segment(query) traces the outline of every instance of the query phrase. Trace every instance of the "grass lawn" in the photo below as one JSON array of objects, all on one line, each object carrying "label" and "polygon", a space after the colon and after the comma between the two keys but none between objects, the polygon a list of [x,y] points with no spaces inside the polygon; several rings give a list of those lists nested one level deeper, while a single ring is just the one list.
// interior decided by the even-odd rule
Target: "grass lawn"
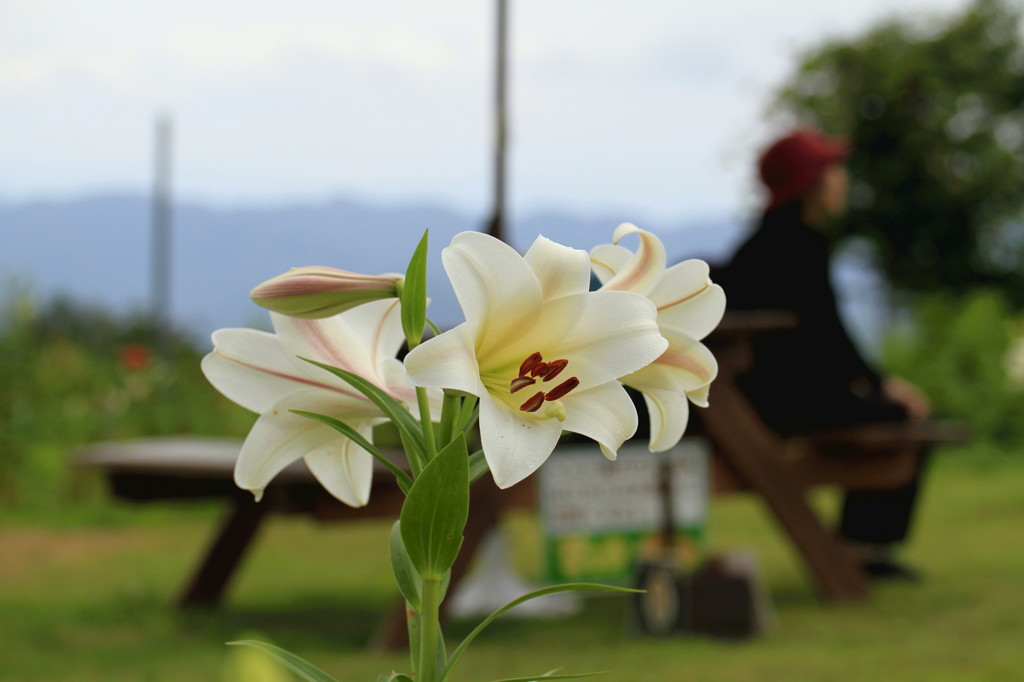
[{"label": "grass lawn", "polygon": [[[743,496],[714,502],[712,540],[717,549],[744,547],[756,550],[774,599],[778,624],[767,637],[741,644],[695,639],[641,640],[627,634],[625,597],[592,598],[581,615],[553,622],[501,620],[477,640],[453,678],[474,682],[539,673],[561,665],[569,672],[611,670],[606,679],[621,682],[660,680],[873,680],[924,681],[1014,680],[1024,678],[1024,466],[1008,464],[987,471],[940,458],[929,479],[908,560],[926,572],[925,583],[883,585],[867,602],[832,607],[817,602],[802,569],[755,501]],[[115,513],[103,523],[9,521],[0,526],[0,681],[183,681],[221,679],[230,650],[221,643],[246,636],[268,640],[305,656],[341,680],[375,680],[382,671],[408,668],[405,656],[370,653],[364,646],[393,599],[386,549],[387,523],[333,527],[286,519],[272,521],[237,578],[227,603],[217,611],[180,613],[168,606],[204,545],[217,517],[212,509],[147,509]],[[509,521],[522,571],[530,574],[537,564],[535,524],[526,516]],[[451,638],[467,633],[472,624],[456,623]],[[825,491],[817,503],[833,508],[836,500]]]}]

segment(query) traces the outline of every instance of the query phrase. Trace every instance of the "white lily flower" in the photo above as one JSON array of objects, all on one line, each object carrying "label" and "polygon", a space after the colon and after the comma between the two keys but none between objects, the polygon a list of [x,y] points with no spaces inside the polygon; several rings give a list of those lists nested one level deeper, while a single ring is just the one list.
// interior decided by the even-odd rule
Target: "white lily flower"
[{"label": "white lily flower", "polygon": [[657,330],[655,306],[639,295],[616,291],[588,292],[590,265],[587,253],[538,237],[524,258],[499,240],[481,233],[467,232],[456,235],[442,254],[443,262],[467,321],[411,350],[405,361],[410,381],[419,386],[457,390],[479,397],[481,443],[496,485],[506,489],[535,471],[549,456],[564,429],[597,440],[606,456],[613,460],[619,446],[636,431],[637,414],[618,377],[634,372],[659,357],[668,346]]},{"label": "white lily flower", "polygon": [[405,369],[395,356],[403,341],[398,300],[384,300],[367,303],[333,317],[321,319],[297,319],[271,312],[275,334],[249,329],[220,329],[212,335],[214,350],[202,360],[202,370],[213,386],[234,402],[260,415],[244,442],[234,471],[237,486],[253,491],[258,500],[273,476],[301,457],[321,484],[333,495],[353,508],[365,505],[369,498],[374,458],[349,439],[324,424],[289,411],[294,409],[318,413],[341,419],[371,441],[373,426],[387,420],[375,405],[341,379],[299,358],[301,356],[353,372],[382,388],[398,400],[415,404],[415,390],[405,380]]},{"label": "white lily flower", "polygon": [[[599,245],[590,251],[594,271],[603,285],[601,291],[615,290],[636,292],[650,299],[658,310],[657,320],[661,333],[669,342],[669,348],[653,363],[620,379],[623,383],[643,393],[650,417],[650,449],[654,452],[665,451],[679,442],[686,428],[689,414],[688,401],[702,407],[707,407],[710,384],[717,374],[717,363],[713,355],[700,341],[720,323],[725,310],[725,294],[721,287],[711,282],[707,263],[697,259],[687,260],[668,268],[664,245],[656,236],[626,222],[617,228],[613,236],[614,244]],[[635,253],[617,244],[626,236],[636,233],[641,240]]]}]

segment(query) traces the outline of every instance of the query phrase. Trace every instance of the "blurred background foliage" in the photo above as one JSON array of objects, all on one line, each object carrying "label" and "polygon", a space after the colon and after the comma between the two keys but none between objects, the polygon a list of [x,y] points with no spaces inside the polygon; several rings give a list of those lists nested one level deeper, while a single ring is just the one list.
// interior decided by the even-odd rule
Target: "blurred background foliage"
[{"label": "blurred background foliage", "polygon": [[0,294],[0,435],[0,507],[47,511],[103,496],[95,479],[70,467],[69,454],[74,447],[97,440],[186,433],[243,437],[255,418],[219,395],[204,379],[198,365],[204,352],[186,333],[171,329],[162,341],[163,357],[153,350],[158,339],[153,319],[143,313],[115,316],[103,309],[64,298],[40,301],[25,287],[11,282]]},{"label": "blurred background foliage", "polygon": [[1005,0],[977,0],[958,13],[887,20],[858,36],[827,40],[804,53],[790,78],[777,93],[770,114],[792,124],[813,126],[847,139],[852,147],[848,163],[852,178],[849,214],[835,225],[837,246],[867,254],[872,267],[882,276],[891,324],[878,350],[886,370],[915,382],[930,396],[938,416],[966,421],[975,436],[969,447],[981,460],[1019,452],[1024,439],[1024,390],[1008,373],[1018,338],[1024,333],[1024,105],[1024,31],[1021,5]]},{"label": "blurred background foliage", "polygon": [[980,289],[964,295],[938,293],[922,297],[913,316],[894,326],[884,341],[882,352],[884,366],[894,374],[907,378],[926,391],[938,416],[963,420],[970,428],[973,438],[967,447],[976,462],[989,462],[993,459],[1019,454],[1024,440],[1024,378],[1017,367],[1024,359],[1019,343],[1024,333],[1024,315],[1013,312],[1004,295],[999,290]]},{"label": "blurred background foliage", "polygon": [[898,294],[937,292],[964,293],[981,284],[1001,290],[1016,309],[1024,305],[1024,222],[1024,40],[1021,29],[1021,5],[1005,0],[977,0],[960,13],[944,16],[907,18],[883,22],[861,36],[828,41],[805,53],[791,78],[777,94],[773,113],[848,138],[852,148],[849,164],[852,176],[851,211],[839,228],[839,239],[857,237],[869,241],[876,264]]}]

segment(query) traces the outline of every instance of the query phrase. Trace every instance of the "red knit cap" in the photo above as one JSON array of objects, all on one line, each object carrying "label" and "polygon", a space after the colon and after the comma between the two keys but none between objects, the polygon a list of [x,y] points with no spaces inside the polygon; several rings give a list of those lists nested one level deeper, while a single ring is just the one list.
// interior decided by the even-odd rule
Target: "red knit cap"
[{"label": "red knit cap", "polygon": [[760,157],[758,165],[761,180],[770,192],[768,209],[772,209],[802,196],[819,182],[828,166],[846,158],[849,152],[848,145],[843,141],[828,137],[814,130],[803,129],[795,131],[773,143]]}]

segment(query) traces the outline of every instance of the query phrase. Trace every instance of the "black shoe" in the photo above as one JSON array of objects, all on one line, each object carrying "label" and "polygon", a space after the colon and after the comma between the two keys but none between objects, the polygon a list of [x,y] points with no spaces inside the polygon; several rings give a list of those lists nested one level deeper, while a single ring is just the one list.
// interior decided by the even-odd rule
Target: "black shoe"
[{"label": "black shoe", "polygon": [[920,582],[923,578],[918,571],[892,559],[883,559],[879,560],[866,561],[862,564],[862,568],[869,577],[873,580],[901,580],[911,582]]}]

